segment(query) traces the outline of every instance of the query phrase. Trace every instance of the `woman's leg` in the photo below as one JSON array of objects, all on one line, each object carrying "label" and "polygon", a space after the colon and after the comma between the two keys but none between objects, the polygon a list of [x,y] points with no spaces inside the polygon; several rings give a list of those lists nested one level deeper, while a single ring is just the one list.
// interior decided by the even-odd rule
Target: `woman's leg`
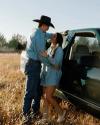
[{"label": "woman's leg", "polygon": [[48,118],[48,106],[49,108],[48,104],[49,105],[46,99],[46,92],[45,94],[46,87],[43,87],[43,101],[44,99],[43,108],[43,118]]},{"label": "woman's leg", "polygon": [[64,119],[66,112],[67,111],[63,111],[57,102],[54,98],[54,95],[53,97],[56,87],[52,86],[50,86],[45,89],[46,97],[47,102],[51,104],[55,109],[58,114],[58,117],[57,122],[59,123],[63,121],[64,121],[65,117]]},{"label": "woman's leg", "polygon": [[46,100],[47,103],[52,105],[58,114],[62,115],[63,113],[62,109],[61,108],[53,96],[56,88],[55,86],[50,86],[45,88]]}]

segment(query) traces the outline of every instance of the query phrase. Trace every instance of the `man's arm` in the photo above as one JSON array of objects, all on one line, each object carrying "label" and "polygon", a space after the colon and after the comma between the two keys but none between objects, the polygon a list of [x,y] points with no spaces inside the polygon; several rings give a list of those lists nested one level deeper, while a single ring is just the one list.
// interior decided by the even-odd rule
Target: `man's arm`
[{"label": "man's arm", "polygon": [[[45,47],[46,48],[45,46],[46,42],[39,34],[37,38],[36,36],[35,43],[35,45],[38,57],[41,62],[47,64],[47,65],[51,65],[51,64],[47,57],[42,56],[41,53],[44,51],[46,51]],[[52,37],[52,34],[45,34],[47,35],[46,38],[46,39]],[[45,42],[45,43],[44,44],[44,42]]]},{"label": "man's arm", "polygon": [[47,52],[45,51],[41,52],[41,55],[46,58],[47,58],[48,62],[50,62],[50,64],[51,64],[53,68],[58,69],[62,68],[61,67],[60,64],[62,63],[63,55],[63,50],[60,50],[56,52],[54,58],[48,56]]}]

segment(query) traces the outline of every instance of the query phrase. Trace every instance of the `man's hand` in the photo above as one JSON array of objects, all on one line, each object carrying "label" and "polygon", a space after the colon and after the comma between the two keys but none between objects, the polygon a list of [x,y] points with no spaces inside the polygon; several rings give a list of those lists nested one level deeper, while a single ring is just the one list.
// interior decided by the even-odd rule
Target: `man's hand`
[{"label": "man's hand", "polygon": [[41,54],[40,55],[44,57],[48,57],[47,51],[43,51],[39,53]]}]

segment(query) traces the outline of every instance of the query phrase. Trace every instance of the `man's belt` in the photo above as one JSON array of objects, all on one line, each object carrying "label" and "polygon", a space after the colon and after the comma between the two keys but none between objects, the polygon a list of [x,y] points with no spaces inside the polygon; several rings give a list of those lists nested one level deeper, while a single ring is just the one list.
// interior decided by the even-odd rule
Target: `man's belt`
[{"label": "man's belt", "polygon": [[35,62],[33,63],[40,63],[38,64],[42,63],[38,60],[36,60],[29,58],[28,62],[29,60],[29,63]]}]

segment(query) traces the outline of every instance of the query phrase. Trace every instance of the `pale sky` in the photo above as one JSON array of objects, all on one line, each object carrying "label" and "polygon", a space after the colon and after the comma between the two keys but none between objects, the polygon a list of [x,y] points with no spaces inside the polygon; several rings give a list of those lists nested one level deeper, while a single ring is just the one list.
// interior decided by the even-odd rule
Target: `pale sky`
[{"label": "pale sky", "polygon": [[61,32],[66,30],[82,28],[95,27],[99,27],[100,29],[100,0],[0,0],[0,33],[3,33],[6,38],[9,39],[10,39],[13,34],[17,34],[18,33],[25,36],[27,38],[30,36],[34,27],[37,27],[37,23],[32,21],[34,19],[40,19],[41,15],[45,15],[51,17],[52,23],[54,24],[55,28],[56,29],[50,28],[48,32]]}]

